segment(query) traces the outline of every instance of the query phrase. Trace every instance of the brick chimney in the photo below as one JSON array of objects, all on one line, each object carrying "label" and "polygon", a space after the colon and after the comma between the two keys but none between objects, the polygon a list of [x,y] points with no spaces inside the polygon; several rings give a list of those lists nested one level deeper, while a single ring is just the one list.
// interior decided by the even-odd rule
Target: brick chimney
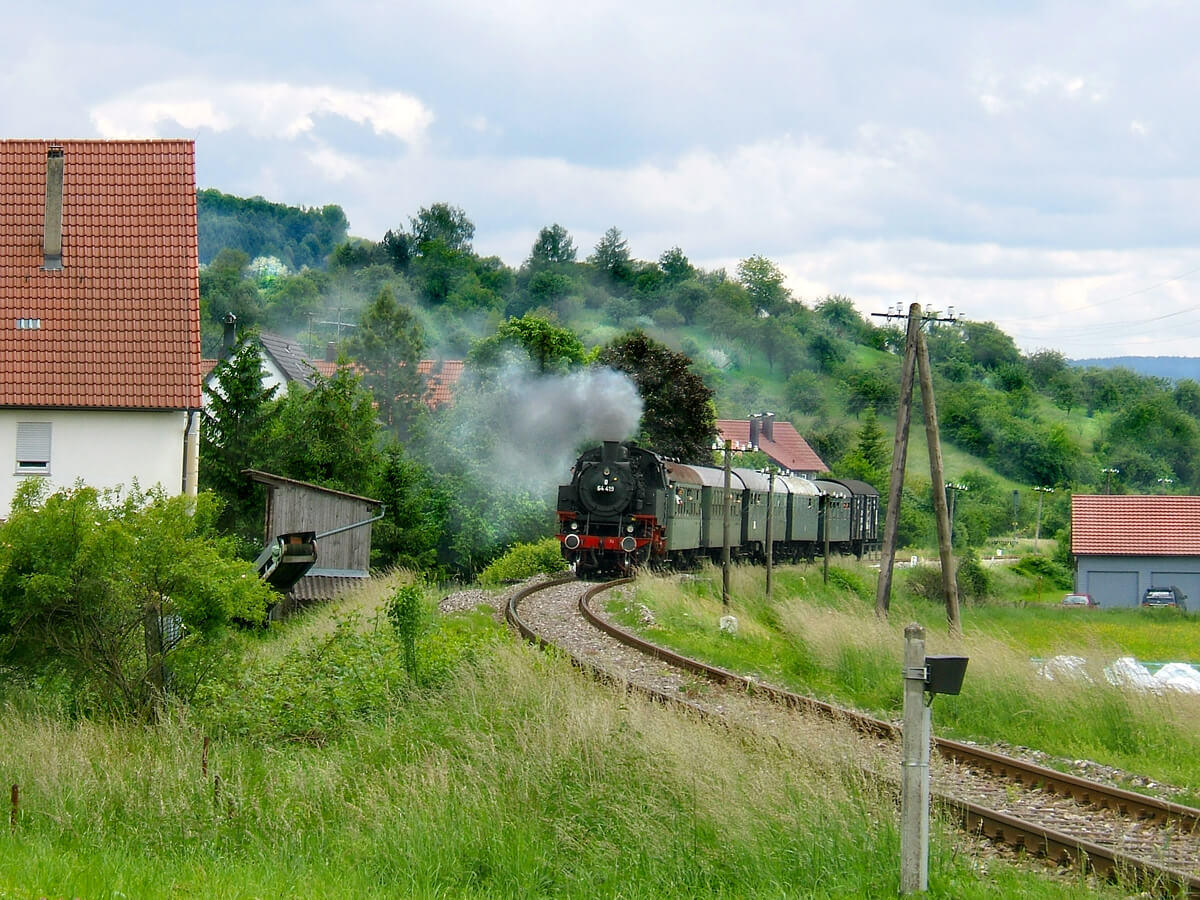
[{"label": "brick chimney", "polygon": [[325,358],[325,362],[336,362],[338,354],[338,346],[336,341],[330,341],[326,343]]},{"label": "brick chimney", "polygon": [[775,418],[775,413],[762,413],[762,433],[765,438],[770,441],[774,441],[773,434],[773,426]]},{"label": "brick chimney", "polygon": [[44,232],[44,255],[43,270],[62,270],[63,189],[64,165],[64,152],[61,146],[51,145],[48,150],[47,155]]},{"label": "brick chimney", "polygon": [[754,414],[749,417],[749,442],[751,446],[758,446],[759,442],[759,436],[761,421],[761,416],[758,414]]}]

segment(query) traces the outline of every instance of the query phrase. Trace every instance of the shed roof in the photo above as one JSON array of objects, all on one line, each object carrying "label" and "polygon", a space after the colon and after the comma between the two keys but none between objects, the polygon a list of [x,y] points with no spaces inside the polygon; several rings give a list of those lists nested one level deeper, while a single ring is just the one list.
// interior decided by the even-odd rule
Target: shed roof
[{"label": "shed roof", "polygon": [[[193,409],[201,406],[199,297],[194,148],[193,141],[0,140],[0,406],[145,409]],[[61,269],[45,269],[44,245],[46,213],[47,155],[53,146],[63,148]]]},{"label": "shed roof", "polygon": [[382,505],[382,501],[375,499],[269,473],[253,469],[244,469],[242,474],[257,482],[272,486],[286,486],[303,488],[344,498],[376,505]]},{"label": "shed roof", "polygon": [[1078,555],[1147,556],[1200,556],[1200,497],[1169,495],[1076,495],[1071,500],[1071,553]]}]

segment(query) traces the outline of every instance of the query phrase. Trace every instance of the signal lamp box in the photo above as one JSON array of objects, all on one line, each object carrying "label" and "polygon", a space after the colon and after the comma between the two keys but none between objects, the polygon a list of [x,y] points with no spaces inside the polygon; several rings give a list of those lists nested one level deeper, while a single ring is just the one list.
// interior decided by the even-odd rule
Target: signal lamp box
[{"label": "signal lamp box", "polygon": [[969,657],[948,655],[925,656],[926,678],[924,686],[925,691],[931,693],[956,695],[960,693]]}]

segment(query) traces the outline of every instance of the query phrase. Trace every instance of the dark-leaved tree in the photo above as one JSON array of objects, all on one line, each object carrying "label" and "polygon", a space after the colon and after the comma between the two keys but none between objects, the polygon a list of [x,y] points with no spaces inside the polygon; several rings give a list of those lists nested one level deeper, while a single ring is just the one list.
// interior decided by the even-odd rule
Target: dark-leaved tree
[{"label": "dark-leaved tree", "polygon": [[331,378],[316,374],[314,387],[307,391],[294,382],[275,408],[270,420],[266,467],[275,474],[365,496],[374,486],[380,460],[379,429],[371,393],[363,386],[360,377],[342,366]]},{"label": "dark-leaved tree", "polygon": [[716,433],[716,420],[712,391],[692,369],[692,359],[656,341],[639,330],[619,337],[603,348],[597,356],[598,363],[629,374],[633,378],[644,403],[641,431],[643,440],[652,450],[691,464],[708,464],[712,457],[712,443]]}]

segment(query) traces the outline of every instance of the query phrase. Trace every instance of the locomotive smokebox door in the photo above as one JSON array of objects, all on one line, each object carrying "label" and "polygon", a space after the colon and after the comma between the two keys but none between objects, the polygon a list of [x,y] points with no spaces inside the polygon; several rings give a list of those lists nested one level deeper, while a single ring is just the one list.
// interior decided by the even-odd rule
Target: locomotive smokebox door
[{"label": "locomotive smokebox door", "polygon": [[959,695],[968,661],[968,657],[948,655],[925,656],[925,663],[927,672],[924,687],[926,692],[937,694]]}]

